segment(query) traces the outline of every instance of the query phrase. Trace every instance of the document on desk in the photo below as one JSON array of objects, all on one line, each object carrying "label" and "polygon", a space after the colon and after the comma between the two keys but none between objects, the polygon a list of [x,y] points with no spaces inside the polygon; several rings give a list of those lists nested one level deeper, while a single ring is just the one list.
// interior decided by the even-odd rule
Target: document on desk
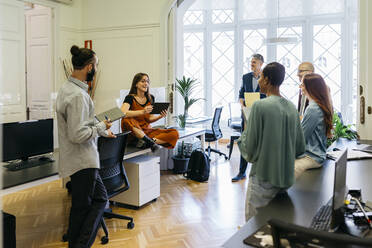
[{"label": "document on desk", "polygon": [[258,92],[246,92],[244,93],[245,105],[247,107],[252,107],[253,103],[256,101],[260,100],[260,93]]},{"label": "document on desk", "polygon": [[112,122],[124,117],[126,115],[117,107],[113,107],[115,108],[110,109],[95,116],[98,121],[102,121],[106,120],[106,118],[110,120]]},{"label": "document on desk", "polygon": [[[372,159],[372,154],[366,152],[350,149],[348,149],[347,158],[347,160],[355,160],[368,159]],[[339,150],[335,151],[328,151],[327,153],[327,157],[333,160],[334,160],[338,159],[341,155],[343,151],[342,150]]]}]

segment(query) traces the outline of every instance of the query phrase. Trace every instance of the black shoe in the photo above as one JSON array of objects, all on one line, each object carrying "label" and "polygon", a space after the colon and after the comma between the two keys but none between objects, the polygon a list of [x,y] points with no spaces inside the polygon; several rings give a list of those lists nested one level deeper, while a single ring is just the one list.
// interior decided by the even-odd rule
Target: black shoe
[{"label": "black shoe", "polygon": [[152,152],[154,152],[160,149],[160,146],[157,144],[156,144],[154,140],[145,135],[142,139],[146,144],[148,148],[149,147],[150,147]]},{"label": "black shoe", "polygon": [[232,178],[232,182],[237,182],[238,181],[246,178],[246,175],[242,175],[238,174],[238,175]]}]

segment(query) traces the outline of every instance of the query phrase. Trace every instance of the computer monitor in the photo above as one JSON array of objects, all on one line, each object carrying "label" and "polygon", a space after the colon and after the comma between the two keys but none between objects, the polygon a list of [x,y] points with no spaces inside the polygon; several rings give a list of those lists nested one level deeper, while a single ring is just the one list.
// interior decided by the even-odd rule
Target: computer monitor
[{"label": "computer monitor", "polygon": [[2,161],[5,162],[18,159],[27,160],[29,157],[43,154],[53,152],[53,119],[45,119],[43,120],[36,120],[21,122],[6,123],[2,124],[3,133],[2,146],[3,150],[3,154]]},{"label": "computer monitor", "polygon": [[330,225],[330,229],[333,230],[337,229],[344,221],[344,213],[343,209],[345,198],[348,192],[346,184],[347,157],[347,148],[341,154],[341,156],[336,160],[334,168],[334,185],[332,201],[332,217]]}]

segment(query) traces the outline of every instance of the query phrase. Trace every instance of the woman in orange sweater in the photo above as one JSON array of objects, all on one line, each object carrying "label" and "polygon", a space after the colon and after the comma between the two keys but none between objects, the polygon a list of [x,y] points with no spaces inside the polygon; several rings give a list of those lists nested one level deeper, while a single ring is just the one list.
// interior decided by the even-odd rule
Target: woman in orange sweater
[{"label": "woman in orange sweater", "polygon": [[169,149],[174,148],[179,137],[178,131],[175,129],[155,129],[151,127],[150,123],[154,122],[166,116],[168,111],[164,111],[159,115],[150,114],[153,108],[151,104],[155,102],[154,96],[149,93],[150,83],[148,74],[143,73],[138,73],[134,76],[129,94],[125,98],[120,110],[127,115],[122,119],[121,126],[123,131],[132,131],[131,135],[139,140],[138,146],[143,148],[150,147],[153,152],[158,149],[160,145]]}]

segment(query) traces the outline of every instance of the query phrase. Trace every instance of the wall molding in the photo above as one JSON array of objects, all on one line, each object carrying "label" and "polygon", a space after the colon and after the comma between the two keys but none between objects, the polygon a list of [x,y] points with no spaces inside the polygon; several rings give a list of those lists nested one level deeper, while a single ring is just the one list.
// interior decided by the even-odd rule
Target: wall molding
[{"label": "wall molding", "polygon": [[73,28],[65,26],[61,26],[60,29],[62,31],[72,32],[77,33],[85,33],[100,32],[119,31],[126,30],[139,29],[158,28],[160,28],[160,23],[151,23],[147,24],[130,25],[120,26],[113,26],[107,27],[93,28],[83,29]]}]

